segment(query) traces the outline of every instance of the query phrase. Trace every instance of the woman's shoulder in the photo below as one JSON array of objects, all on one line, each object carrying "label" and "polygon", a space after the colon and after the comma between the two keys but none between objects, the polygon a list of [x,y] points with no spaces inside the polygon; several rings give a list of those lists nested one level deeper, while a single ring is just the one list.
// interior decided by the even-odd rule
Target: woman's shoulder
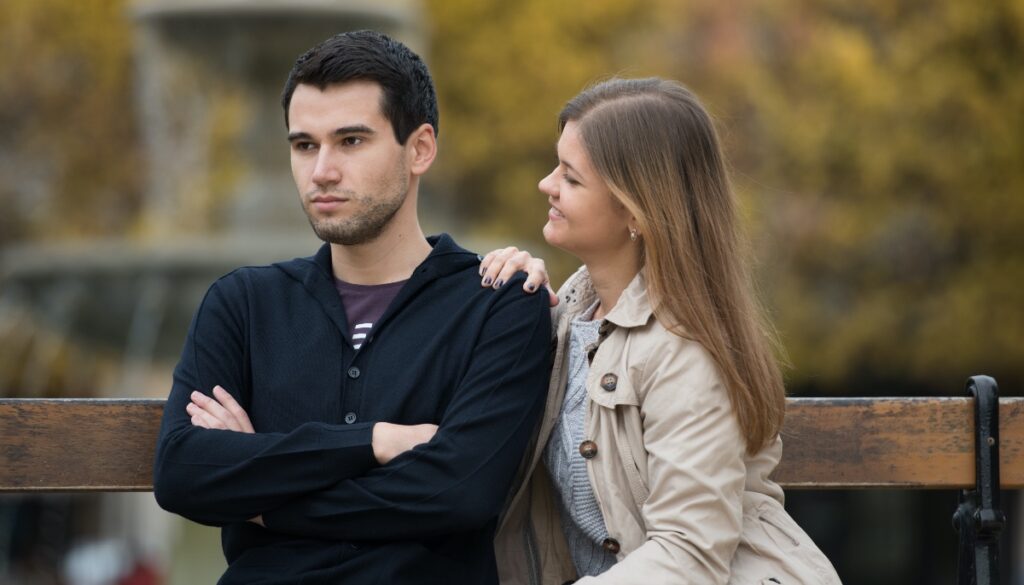
[{"label": "woman's shoulder", "polygon": [[676,392],[687,402],[710,398],[716,403],[726,395],[720,371],[714,358],[702,343],[686,335],[685,330],[680,333],[668,329],[660,319],[652,318],[647,325],[631,331],[631,341],[629,350],[640,358],[637,370],[640,391],[644,394],[651,392]]}]

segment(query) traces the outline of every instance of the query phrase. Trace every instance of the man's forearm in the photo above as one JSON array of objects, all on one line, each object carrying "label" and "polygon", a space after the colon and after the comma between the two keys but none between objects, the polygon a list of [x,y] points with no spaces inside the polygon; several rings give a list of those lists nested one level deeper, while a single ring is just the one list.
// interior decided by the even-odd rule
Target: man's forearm
[{"label": "man's forearm", "polygon": [[168,402],[157,448],[154,472],[154,491],[159,504],[166,509],[205,524],[218,525],[247,520],[303,494],[327,488],[343,478],[358,476],[377,465],[372,446],[372,421],[350,425],[329,425],[321,423],[306,423],[287,433],[249,433],[203,428],[192,423],[181,395],[191,394],[176,388]]},{"label": "man's forearm", "polygon": [[304,495],[264,514],[263,519],[268,529],[290,534],[336,539],[387,539],[416,538],[477,529],[497,517],[541,410],[549,376],[550,317],[542,297],[519,298],[491,318],[478,340],[471,366],[449,406],[433,440],[355,478],[341,481],[326,489]]}]

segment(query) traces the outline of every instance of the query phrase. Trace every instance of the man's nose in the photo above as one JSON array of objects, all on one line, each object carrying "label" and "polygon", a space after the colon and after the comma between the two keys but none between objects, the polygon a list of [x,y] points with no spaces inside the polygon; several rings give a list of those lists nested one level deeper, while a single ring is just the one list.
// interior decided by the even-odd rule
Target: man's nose
[{"label": "man's nose", "polygon": [[341,181],[341,174],[339,166],[329,149],[321,149],[318,154],[311,178],[312,182],[320,187],[337,184]]}]

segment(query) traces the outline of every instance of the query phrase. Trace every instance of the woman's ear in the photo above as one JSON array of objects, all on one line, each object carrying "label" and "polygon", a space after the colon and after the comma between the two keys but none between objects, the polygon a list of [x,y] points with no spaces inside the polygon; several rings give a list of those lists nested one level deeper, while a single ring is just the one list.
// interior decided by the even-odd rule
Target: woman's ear
[{"label": "woman's ear", "polygon": [[424,123],[410,134],[406,144],[410,171],[413,175],[418,176],[425,174],[430,167],[437,154],[437,141],[434,129],[432,125]]}]

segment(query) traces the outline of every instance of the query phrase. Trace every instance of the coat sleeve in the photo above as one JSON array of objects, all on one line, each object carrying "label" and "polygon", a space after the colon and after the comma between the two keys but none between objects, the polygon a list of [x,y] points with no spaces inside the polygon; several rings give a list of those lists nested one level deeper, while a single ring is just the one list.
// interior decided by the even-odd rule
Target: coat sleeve
[{"label": "coat sleeve", "polygon": [[181,358],[174,372],[172,388],[164,410],[156,451],[154,470],[154,494],[161,507],[200,523],[218,526],[250,519],[301,494],[326,488],[343,478],[357,476],[376,465],[371,444],[373,422],[339,426],[317,423],[306,423],[287,433],[244,433],[195,427],[185,409],[195,389],[210,395],[214,385],[221,385],[245,407],[249,404],[248,357],[245,284],[236,272],[218,281],[208,291],[191,324]]},{"label": "coat sleeve", "polygon": [[646,530],[646,542],[600,576],[580,579],[578,585],[616,584],[621,585],[679,584],[722,585],[728,583],[731,561],[739,542],[742,525],[742,499],[745,482],[745,443],[717,369],[710,355],[698,344],[672,336],[648,360],[643,369],[641,416],[643,421],[643,439],[648,458],[649,496],[641,510]]},{"label": "coat sleeve", "polygon": [[526,295],[520,290],[523,278],[518,278],[496,293],[502,297],[494,302],[473,349],[470,365],[441,419],[437,433],[430,442],[398,456],[386,465],[372,469],[361,477],[343,480],[326,490],[304,496],[262,515],[269,530],[308,537],[366,540],[416,538],[477,529],[496,519],[509,491],[511,483],[540,413],[550,374],[550,318],[545,295]]}]

